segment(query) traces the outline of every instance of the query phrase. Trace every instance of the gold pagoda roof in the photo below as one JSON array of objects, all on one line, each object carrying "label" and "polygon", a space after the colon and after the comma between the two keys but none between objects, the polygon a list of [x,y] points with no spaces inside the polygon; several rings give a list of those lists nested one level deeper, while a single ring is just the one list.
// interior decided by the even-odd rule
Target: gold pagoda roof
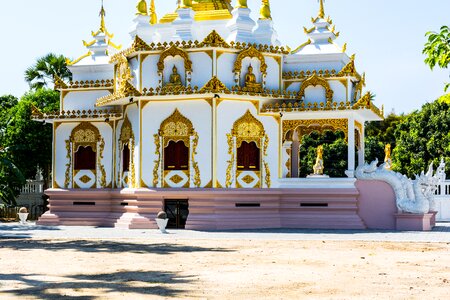
[{"label": "gold pagoda roof", "polygon": [[[192,8],[195,12],[195,21],[218,20],[224,20],[233,18],[231,12],[232,8],[231,3],[230,5],[231,0],[193,0],[192,3]],[[176,12],[165,15],[160,21],[160,23],[169,23],[174,21],[178,16]]]}]

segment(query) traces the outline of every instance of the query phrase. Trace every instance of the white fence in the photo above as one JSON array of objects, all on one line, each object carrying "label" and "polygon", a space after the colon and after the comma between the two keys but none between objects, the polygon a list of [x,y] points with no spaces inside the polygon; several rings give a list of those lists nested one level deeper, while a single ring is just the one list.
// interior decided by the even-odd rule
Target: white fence
[{"label": "white fence", "polygon": [[44,192],[44,181],[28,180],[27,181],[27,182],[22,188],[20,193],[21,195],[30,194],[43,194]]},{"label": "white fence", "polygon": [[436,206],[438,213],[436,216],[436,220],[439,221],[443,221],[450,222],[450,181],[446,180],[448,181],[443,181],[438,187],[436,191],[435,202],[436,200]]}]

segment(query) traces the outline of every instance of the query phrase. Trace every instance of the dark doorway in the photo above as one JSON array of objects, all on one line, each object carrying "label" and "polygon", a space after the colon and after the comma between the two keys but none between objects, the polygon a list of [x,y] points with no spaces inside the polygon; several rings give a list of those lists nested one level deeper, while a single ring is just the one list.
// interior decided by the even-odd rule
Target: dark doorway
[{"label": "dark doorway", "polygon": [[173,142],[175,141],[170,141],[168,145],[164,150],[164,170],[188,170],[189,162],[189,148],[185,145],[183,141]]},{"label": "dark doorway", "polygon": [[257,146],[255,142],[249,142],[243,141],[241,145],[237,150],[237,158],[238,170],[243,171],[260,171],[260,150]]},{"label": "dark doorway", "polygon": [[167,228],[172,229],[185,229],[185,227],[189,213],[189,207],[188,200],[165,200],[165,211],[169,219],[168,223]]},{"label": "dark doorway", "polygon": [[95,170],[96,168],[96,154],[93,150],[91,146],[79,146],[74,156],[74,170]]}]

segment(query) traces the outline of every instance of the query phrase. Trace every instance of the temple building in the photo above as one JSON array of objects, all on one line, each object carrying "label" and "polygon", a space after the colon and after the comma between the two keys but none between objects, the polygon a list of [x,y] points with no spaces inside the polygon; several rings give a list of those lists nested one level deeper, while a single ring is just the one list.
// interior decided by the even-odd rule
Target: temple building
[{"label": "temple building", "polygon": [[[97,225],[133,228],[156,228],[154,217],[163,209],[169,214],[171,227],[197,229],[247,228],[371,228],[361,211],[360,201],[365,191],[355,178],[355,164],[364,164],[364,127],[366,122],[383,120],[383,112],[372,103],[372,94],[365,91],[365,76],[355,69],[355,55],[346,54],[346,45],[337,43],[339,35],[331,18],[325,15],[324,0],[319,1],[319,11],[295,49],[283,46],[277,35],[269,0],[261,0],[259,19],[253,20],[246,0],[181,0],[174,4],[174,12],[157,18],[157,1],[137,1],[129,47],[119,47],[106,26],[105,9],[101,9],[99,30],[92,32],[92,40],[84,41],[85,54],[67,63],[74,79],[68,83],[56,77],[55,88],[61,92],[60,111],[48,115],[35,110],[33,118],[53,123],[53,187],[46,192],[50,197],[50,210],[40,219],[39,224]],[[347,178],[328,178],[320,175],[299,179],[299,145],[304,135],[327,130],[344,132],[348,148]]]}]

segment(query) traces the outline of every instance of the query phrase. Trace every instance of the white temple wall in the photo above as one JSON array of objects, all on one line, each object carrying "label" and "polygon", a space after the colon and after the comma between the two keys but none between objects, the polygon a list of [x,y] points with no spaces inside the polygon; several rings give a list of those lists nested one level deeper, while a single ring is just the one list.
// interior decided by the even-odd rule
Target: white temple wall
[{"label": "white temple wall", "polygon": [[268,67],[267,69],[266,82],[266,87],[264,88],[268,89],[273,90],[271,89],[279,90],[280,88],[280,82],[281,78],[280,71],[280,66],[276,60],[272,57],[265,57],[266,63]]},{"label": "white temple wall", "polygon": [[285,63],[283,67],[283,72],[308,71],[330,70],[330,71],[334,69],[338,73],[344,66],[343,62],[337,61],[328,61],[324,60],[324,57],[320,57],[316,58],[321,60],[319,61],[314,61],[314,57],[311,57],[311,61],[307,62],[301,61],[296,61],[298,58],[291,56],[286,56]]},{"label": "white temple wall", "polygon": [[326,92],[324,87],[320,86],[308,86],[305,90],[305,97],[304,102],[305,104],[312,103],[326,103]]},{"label": "white temple wall", "polygon": [[190,60],[192,61],[193,67],[191,86],[193,87],[197,85],[200,90],[213,76],[212,60],[210,56],[204,52],[191,52],[189,55]]},{"label": "white temple wall", "polygon": [[143,88],[147,88],[148,89],[152,88],[154,89],[158,87],[159,85],[159,76],[157,76],[158,73],[157,64],[159,60],[159,55],[149,55],[143,60],[142,67],[142,80]]},{"label": "white temple wall", "polygon": [[54,178],[56,182],[59,187],[64,187],[65,179],[66,166],[69,162],[67,155],[66,145],[65,141],[69,139],[72,131],[79,123],[63,123],[56,128],[55,135],[55,149],[56,149],[54,161],[55,167],[55,174],[53,174]]},{"label": "white temple wall", "polygon": [[[111,66],[108,66],[109,71],[96,71],[96,67],[94,66],[89,66],[89,70],[83,69],[84,70],[79,69],[75,69],[77,71],[72,71],[72,77],[72,81],[89,81],[94,80],[92,81],[100,80],[98,81],[105,80],[113,80],[114,76],[114,68],[111,64]],[[71,70],[74,70],[74,68],[71,68]]]},{"label": "white temple wall", "polygon": [[237,57],[237,54],[231,53],[223,53],[218,57],[217,62],[217,75],[218,79],[222,82],[230,89],[235,85],[234,76],[234,63]]},{"label": "white temple wall", "polygon": [[211,137],[212,124],[211,107],[209,103],[203,100],[189,100],[185,101],[161,101],[149,102],[143,109],[142,114],[143,122],[142,126],[143,130],[142,151],[142,165],[143,167],[142,178],[146,185],[150,187],[153,185],[153,175],[154,161],[158,159],[155,153],[156,149],[154,138],[154,134],[157,134],[163,121],[171,115],[177,109],[187,118],[191,121],[195,130],[199,136],[196,159],[199,167],[202,187],[209,183],[211,179],[211,159],[212,155],[211,150],[212,146]]},{"label": "white temple wall", "polygon": [[185,72],[184,59],[180,56],[178,55],[174,57],[167,57],[164,61],[165,69],[164,67],[163,76],[164,84],[166,84],[170,82],[170,77],[173,72],[173,68],[174,64],[177,68],[177,71],[181,78],[183,85],[186,85],[186,76]]},{"label": "white temple wall", "polygon": [[229,35],[230,31],[223,24],[223,20],[212,20],[210,21],[201,21],[201,24],[197,24],[200,22],[194,22],[193,27],[194,39],[195,39],[199,41],[203,41],[206,36],[210,34],[213,30],[217,31],[219,35],[225,38]]},{"label": "white temple wall", "polygon": [[332,80],[328,81],[329,84],[334,93],[333,96],[333,101],[338,103],[347,101],[347,92],[346,88],[342,82],[334,80]]},{"label": "white temple wall", "polygon": [[131,70],[132,76],[132,83],[136,88],[136,89],[140,90],[139,81],[140,74],[139,67],[139,62],[136,56],[133,58],[129,60],[129,65]]},{"label": "white temple wall", "polygon": [[112,173],[113,161],[112,163],[113,153],[112,148],[113,142],[113,134],[112,127],[108,123],[102,122],[93,122],[92,124],[98,128],[101,136],[104,140],[105,146],[103,153],[103,158],[101,163],[105,169],[106,175],[106,184],[107,186],[111,183],[112,179]]},{"label": "white temple wall", "polygon": [[227,141],[227,134],[231,133],[232,128],[235,122],[245,114],[247,110],[250,110],[253,115],[262,123],[266,132],[269,137],[269,143],[267,151],[268,155],[264,159],[268,164],[270,169],[272,186],[277,183],[278,175],[278,162],[279,150],[278,152],[279,142],[278,123],[272,116],[258,116],[256,107],[252,103],[244,101],[229,101],[225,100],[218,105],[217,120],[217,166],[217,177],[220,184],[225,188],[226,182],[226,173],[228,164],[227,161],[230,160],[230,156],[228,152],[229,147]]},{"label": "white temple wall", "polygon": [[300,92],[301,82],[293,82],[293,83],[289,85],[289,87],[285,90],[292,92],[292,91],[295,92],[299,92],[299,90]]},{"label": "white temple wall", "polygon": [[92,91],[85,91],[69,92],[62,100],[61,106],[61,110],[67,111],[78,110],[84,110],[105,109],[104,107],[100,108],[95,107],[96,100],[101,97],[106,96],[110,94],[110,92],[106,90],[94,90]]}]

